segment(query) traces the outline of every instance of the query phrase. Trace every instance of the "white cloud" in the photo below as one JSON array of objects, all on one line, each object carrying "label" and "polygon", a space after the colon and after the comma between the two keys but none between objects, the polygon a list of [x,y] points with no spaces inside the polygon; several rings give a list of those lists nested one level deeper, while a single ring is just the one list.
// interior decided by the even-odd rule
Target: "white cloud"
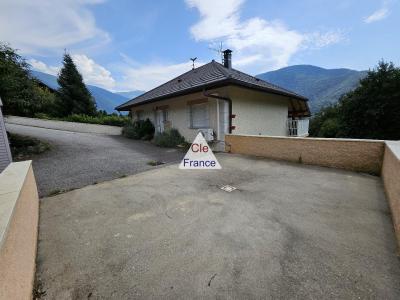
[{"label": "white cloud", "polygon": [[196,41],[203,41],[214,42],[223,41],[224,46],[231,48],[235,51],[234,65],[242,67],[255,73],[269,69],[274,69],[286,66],[293,55],[301,50],[307,49],[320,48],[340,41],[343,37],[339,31],[323,33],[318,32],[310,33],[301,33],[288,27],[280,21],[269,21],[258,17],[254,17],[246,20],[241,20],[240,15],[240,9],[245,0],[185,0],[189,7],[198,9],[200,16],[200,20],[190,28],[191,33]]},{"label": "white cloud", "polygon": [[103,2],[98,0],[42,0],[38,1],[26,0],[2,0],[0,3],[0,40],[10,43],[14,47],[20,49],[23,54],[42,54],[54,51],[61,52],[66,47],[77,45],[87,46],[91,44],[100,44],[109,41],[109,37],[107,33],[97,28],[94,16],[87,7],[94,4]]},{"label": "white cloud", "polygon": [[[121,84],[118,87],[119,90],[138,90],[147,91],[176,77],[187,71],[191,70],[191,62],[184,62],[186,63],[168,64],[130,65],[121,66],[120,69],[123,75]],[[197,67],[203,64],[199,62],[195,64]]]},{"label": "white cloud", "polygon": [[49,66],[43,62],[35,59],[29,59],[28,62],[32,67],[34,69],[38,71],[57,76],[60,69],[60,67],[56,66]]},{"label": "white cloud", "polygon": [[385,6],[388,4],[384,3],[384,7],[381,8],[372,13],[371,15],[365,18],[364,17],[364,22],[368,24],[370,23],[379,21],[384,19],[388,16],[389,12],[389,9]]},{"label": "white cloud", "polygon": [[310,33],[305,35],[306,47],[316,49],[322,48],[328,46],[332,44],[335,44],[345,39],[345,37],[344,33],[340,30],[330,30],[332,31],[324,32],[316,32]]},{"label": "white cloud", "polygon": [[[85,55],[81,54],[72,54],[71,56],[77,67],[82,76],[85,83],[101,87],[107,89],[111,90],[115,87],[116,83],[110,71],[98,64],[92,59]],[[60,66],[50,66],[41,61],[35,59],[31,59],[28,61],[32,68],[39,71],[57,76],[58,73],[61,68]]]},{"label": "white cloud", "polygon": [[85,83],[94,85],[108,89],[113,89],[115,85],[115,81],[111,74],[112,73],[102,66],[96,63],[94,60],[83,54],[71,54],[73,60],[77,66],[78,69],[82,75],[84,79]]}]

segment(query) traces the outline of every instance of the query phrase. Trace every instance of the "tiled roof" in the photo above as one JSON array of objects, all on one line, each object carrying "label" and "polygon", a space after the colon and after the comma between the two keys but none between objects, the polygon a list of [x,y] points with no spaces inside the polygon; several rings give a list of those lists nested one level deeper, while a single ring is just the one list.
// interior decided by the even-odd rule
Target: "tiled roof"
[{"label": "tiled roof", "polygon": [[129,110],[130,107],[171,97],[186,94],[208,88],[227,85],[234,85],[243,86],[254,89],[292,97],[300,100],[307,101],[307,98],[285,89],[239,71],[232,68],[227,68],[213,60],[209,63],[189,71],[153,89],[115,108],[118,110]]}]

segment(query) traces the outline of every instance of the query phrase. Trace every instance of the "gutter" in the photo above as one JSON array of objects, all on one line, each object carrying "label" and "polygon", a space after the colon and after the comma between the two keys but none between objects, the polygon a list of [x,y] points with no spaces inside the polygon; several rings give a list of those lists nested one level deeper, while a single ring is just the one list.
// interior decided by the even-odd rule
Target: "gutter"
[{"label": "gutter", "polygon": [[[232,100],[228,97],[226,97],[215,95],[208,93],[207,92],[204,88],[203,91],[203,96],[217,99],[227,101],[228,103],[228,112],[229,116],[228,121],[228,133],[230,134],[232,133],[232,129],[234,129],[234,126],[232,126],[232,121],[233,117],[232,112]],[[218,125],[219,127],[219,124]]]}]

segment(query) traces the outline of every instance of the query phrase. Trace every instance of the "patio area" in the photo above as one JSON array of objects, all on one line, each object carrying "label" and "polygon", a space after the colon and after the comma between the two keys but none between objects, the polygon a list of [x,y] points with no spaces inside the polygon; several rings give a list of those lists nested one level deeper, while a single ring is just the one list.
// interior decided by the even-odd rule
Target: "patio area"
[{"label": "patio area", "polygon": [[[230,154],[217,154],[222,170],[179,170],[177,165],[171,165],[124,178],[102,183],[41,200],[39,238],[37,264],[37,281],[43,299],[129,299],[164,298],[170,299],[227,298],[247,299],[274,298],[320,299],[355,298],[400,299],[400,262],[396,254],[396,242],[389,209],[380,178],[365,174]],[[237,189],[228,193],[219,188],[226,184]]]}]

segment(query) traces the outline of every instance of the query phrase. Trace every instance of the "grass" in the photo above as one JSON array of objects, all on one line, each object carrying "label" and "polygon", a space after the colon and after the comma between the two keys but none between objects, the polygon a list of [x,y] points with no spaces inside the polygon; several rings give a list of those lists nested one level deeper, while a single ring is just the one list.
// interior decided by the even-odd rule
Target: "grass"
[{"label": "grass", "polygon": [[32,137],[15,134],[9,134],[9,141],[12,154],[13,160],[18,161],[25,160],[30,158],[35,155],[41,154],[51,149],[51,145],[48,143]]}]

